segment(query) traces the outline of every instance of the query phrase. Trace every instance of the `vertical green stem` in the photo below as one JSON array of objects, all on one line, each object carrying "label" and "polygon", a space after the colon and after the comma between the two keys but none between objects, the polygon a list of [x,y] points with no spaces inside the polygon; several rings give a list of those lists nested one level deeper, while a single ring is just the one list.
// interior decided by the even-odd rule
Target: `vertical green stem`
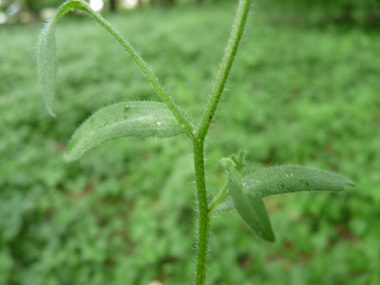
[{"label": "vertical green stem", "polygon": [[239,0],[239,4],[234,23],[223,59],[207,105],[199,127],[196,132],[193,139],[195,174],[199,216],[199,224],[198,233],[196,274],[195,285],[204,285],[206,280],[206,272],[209,234],[210,212],[207,197],[204,163],[204,143],[207,132],[222,94],[243,33],[244,28],[249,10],[251,0]]},{"label": "vertical green stem", "polygon": [[195,176],[196,180],[197,194],[199,217],[199,221],[197,249],[196,280],[196,285],[201,285],[205,284],[206,277],[207,255],[208,249],[209,227],[209,213],[207,197],[205,178],[204,159],[204,142],[194,138],[193,142],[194,154]]}]

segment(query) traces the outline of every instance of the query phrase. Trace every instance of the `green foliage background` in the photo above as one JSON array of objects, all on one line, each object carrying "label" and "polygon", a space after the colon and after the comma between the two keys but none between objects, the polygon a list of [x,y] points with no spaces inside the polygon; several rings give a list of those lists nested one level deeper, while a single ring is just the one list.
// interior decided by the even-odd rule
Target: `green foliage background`
[{"label": "green foliage background", "polygon": [[[353,0],[341,0],[337,1],[323,0],[312,1],[294,0],[268,0],[262,2],[266,9],[276,15],[279,21],[288,20],[286,21],[319,23],[335,21],[338,22],[346,21],[355,22],[364,25],[370,25],[380,20],[380,0],[363,0],[359,1]],[[277,9],[270,9],[275,6]]]},{"label": "green foliage background", "polygon": [[[63,152],[73,130],[95,110],[108,104],[128,100],[158,100],[150,86],[120,47],[88,18],[68,17],[61,22],[57,37],[59,54],[57,120],[48,117],[43,106],[35,70],[35,46],[41,23],[0,27],[0,138],[0,284],[147,284],[156,279],[168,284],[188,284],[192,277],[195,228],[193,171],[190,143],[183,137],[163,139],[123,139],[106,143],[76,162],[68,164],[63,161]],[[252,170],[260,166],[291,163],[335,171],[357,181],[357,187],[342,194],[299,194],[266,199],[277,239],[276,244],[269,244],[255,238],[235,213],[219,213],[212,225],[211,253],[208,281],[212,284],[378,284],[380,257],[380,188],[379,128],[380,124],[380,89],[378,56],[380,52],[380,37],[377,30],[345,25],[301,26],[270,21],[258,3],[254,9],[224,98],[207,144],[207,171],[210,196],[224,183],[225,175],[218,163],[219,159],[241,149],[248,149]],[[226,41],[233,15],[233,2],[220,5],[180,6],[170,10],[148,9],[106,16],[139,50],[179,104],[196,119],[200,115]]]}]

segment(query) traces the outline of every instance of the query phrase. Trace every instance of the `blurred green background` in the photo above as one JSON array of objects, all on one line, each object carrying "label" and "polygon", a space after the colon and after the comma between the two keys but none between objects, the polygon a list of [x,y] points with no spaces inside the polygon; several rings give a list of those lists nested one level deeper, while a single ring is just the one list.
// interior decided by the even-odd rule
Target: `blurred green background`
[{"label": "blurred green background", "polygon": [[[191,144],[185,137],[162,139],[122,139],[110,142],[88,153],[79,161],[68,164],[62,159],[65,146],[76,127],[94,111],[107,104],[129,100],[159,100],[147,81],[117,43],[89,18],[72,14],[63,19],[58,29],[57,38],[59,60],[58,79],[57,120],[48,116],[43,104],[36,74],[35,47],[44,16],[48,11],[40,8],[55,7],[60,1],[1,1],[0,6],[0,93],[0,284],[149,284],[155,281],[165,284],[189,284],[194,271],[195,204]],[[266,202],[277,238],[276,243],[270,244],[257,239],[234,212],[218,214],[212,223],[212,230],[208,284],[380,284],[380,48],[379,1],[342,1],[260,0],[253,5],[243,42],[234,65],[229,83],[207,143],[207,181],[210,197],[224,184],[225,175],[217,161],[245,148],[251,168],[288,163],[315,167],[340,173],[355,181],[357,186],[342,193],[302,194],[267,198]],[[119,2],[114,13],[110,13],[110,3],[105,3],[103,13],[136,48],[149,63],[176,102],[198,122],[227,40],[237,1],[164,1],[142,2],[136,9],[125,10]]]}]

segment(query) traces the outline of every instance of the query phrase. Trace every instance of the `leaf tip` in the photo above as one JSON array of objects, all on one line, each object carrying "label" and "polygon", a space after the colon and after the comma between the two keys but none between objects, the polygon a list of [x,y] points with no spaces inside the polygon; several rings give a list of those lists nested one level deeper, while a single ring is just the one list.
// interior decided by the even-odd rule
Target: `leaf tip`
[{"label": "leaf tip", "polygon": [[55,112],[54,112],[52,108],[48,107],[46,107],[48,114],[55,119],[57,118],[57,116]]},{"label": "leaf tip", "polygon": [[75,157],[72,155],[71,154],[67,149],[64,154],[64,160],[68,163],[72,162],[78,159],[79,158]]},{"label": "leaf tip", "polygon": [[271,232],[270,235],[269,235],[266,237],[265,238],[266,241],[271,242],[275,242],[276,240],[276,239],[273,232]]},{"label": "leaf tip", "polygon": [[345,186],[349,186],[354,187],[356,186],[356,183],[353,181],[349,179],[348,178],[345,184]]},{"label": "leaf tip", "polygon": [[267,229],[266,227],[264,232],[261,231],[257,232],[256,230],[257,235],[261,238],[268,242],[275,242],[276,239],[272,228],[270,224],[269,223],[269,227]]}]

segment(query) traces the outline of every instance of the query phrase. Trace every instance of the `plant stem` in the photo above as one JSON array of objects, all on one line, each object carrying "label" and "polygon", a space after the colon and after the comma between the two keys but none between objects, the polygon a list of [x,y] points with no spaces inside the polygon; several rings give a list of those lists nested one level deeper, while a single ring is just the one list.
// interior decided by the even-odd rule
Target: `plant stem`
[{"label": "plant stem", "polygon": [[246,22],[251,2],[251,0],[240,0],[239,3],[232,30],[231,31],[229,40],[218,72],[217,77],[214,83],[213,88],[209,96],[209,99],[199,127],[197,133],[200,138],[204,139],[206,135],[209,128],[211,122],[213,118],[219,101],[222,94],[237,51],[243,32]]},{"label": "plant stem", "polygon": [[206,187],[205,179],[204,158],[204,142],[194,138],[193,142],[194,156],[195,176],[196,180],[197,194],[199,217],[198,239],[197,246],[198,251],[197,253],[196,276],[196,284],[201,285],[205,284],[206,277],[207,255],[208,249],[209,227],[209,221],[210,223]]},{"label": "plant stem", "polygon": [[[197,196],[199,216],[197,250],[198,248],[197,257],[195,285],[204,285],[206,280],[207,255],[208,251],[209,228],[210,220],[210,212],[207,197],[204,162],[204,143],[207,132],[213,117],[225,85],[241,39],[249,10],[251,0],[239,0],[239,3],[234,23],[221,65],[215,82],[205,111],[200,124],[193,138],[194,160],[196,185],[197,189]],[[221,196],[224,196],[222,190]]]},{"label": "plant stem", "polygon": [[138,66],[149,81],[156,92],[172,113],[178,122],[186,131],[187,135],[191,138],[193,137],[193,127],[190,121],[174,102],[172,98],[168,95],[162,86],[157,77],[150,69],[148,65],[134,49],[130,43],[125,39],[122,36],[112,25],[99,14],[95,12],[89,7],[87,3],[81,0],[71,0],[63,3],[58,10],[55,21],[57,22],[64,14],[73,9],[78,9],[83,11],[100,24],[104,29],[108,31],[110,35],[120,43],[120,44]]}]

